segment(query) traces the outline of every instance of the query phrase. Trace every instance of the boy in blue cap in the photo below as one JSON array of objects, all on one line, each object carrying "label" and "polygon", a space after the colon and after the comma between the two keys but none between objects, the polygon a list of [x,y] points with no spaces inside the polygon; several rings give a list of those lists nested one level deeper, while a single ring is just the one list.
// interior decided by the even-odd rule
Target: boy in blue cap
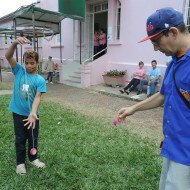
[{"label": "boy in blue cap", "polygon": [[161,155],[163,158],[163,163],[159,187],[159,190],[190,190],[190,36],[188,29],[184,23],[183,14],[170,7],[163,8],[157,11],[148,17],[146,27],[148,36],[139,42],[150,40],[153,46],[155,51],[159,51],[163,53],[167,56],[172,56],[172,60],[167,68],[164,78],[162,86],[160,91],[149,98],[130,107],[120,109],[119,113],[119,117],[122,121],[128,116],[133,114],[137,111],[142,111],[164,105],[163,127],[164,139],[162,143]]}]

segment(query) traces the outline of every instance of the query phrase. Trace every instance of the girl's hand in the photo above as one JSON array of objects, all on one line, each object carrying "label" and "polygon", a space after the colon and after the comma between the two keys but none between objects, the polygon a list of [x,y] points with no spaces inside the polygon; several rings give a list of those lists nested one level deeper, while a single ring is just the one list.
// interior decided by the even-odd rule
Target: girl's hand
[{"label": "girl's hand", "polygon": [[32,127],[34,129],[35,128],[36,120],[38,120],[39,119],[35,113],[30,113],[30,114],[27,119],[22,120],[27,123],[24,124],[25,127],[26,125],[28,130],[29,129]]}]

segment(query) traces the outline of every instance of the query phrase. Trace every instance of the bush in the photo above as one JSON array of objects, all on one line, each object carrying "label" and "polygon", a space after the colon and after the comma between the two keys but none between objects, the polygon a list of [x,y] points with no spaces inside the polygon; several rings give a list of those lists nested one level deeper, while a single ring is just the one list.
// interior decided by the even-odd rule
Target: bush
[{"label": "bush", "polygon": [[125,75],[127,72],[127,70],[120,71],[116,69],[114,70],[110,70],[106,72],[105,71],[105,75],[112,76],[116,76]]}]

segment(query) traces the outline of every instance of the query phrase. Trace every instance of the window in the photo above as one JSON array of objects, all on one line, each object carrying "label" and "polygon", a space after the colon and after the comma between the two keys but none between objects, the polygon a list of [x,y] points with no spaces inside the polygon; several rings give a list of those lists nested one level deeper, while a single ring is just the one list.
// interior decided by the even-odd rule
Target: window
[{"label": "window", "polygon": [[98,12],[101,11],[101,4],[97,4],[99,5],[95,5],[94,8],[94,12]]},{"label": "window", "polygon": [[90,13],[93,13],[94,11],[94,6],[92,5],[91,4],[89,9]]},{"label": "window", "polygon": [[42,46],[42,37],[38,38],[38,45],[41,46]]},{"label": "window", "polygon": [[116,27],[115,32],[116,30],[116,40],[119,40],[120,38],[120,25],[121,11],[121,4],[119,0],[117,0],[116,11]]},{"label": "window", "polygon": [[190,30],[190,0],[186,0],[185,13],[184,17],[185,21],[186,24],[189,30]]},{"label": "window", "polygon": [[60,34],[56,34],[54,37],[54,44],[56,45],[60,45]]},{"label": "window", "polygon": [[108,3],[106,2],[102,4],[102,12],[104,10],[108,10]]},{"label": "window", "polygon": [[91,4],[89,7],[90,14],[91,13],[95,13],[105,11],[109,10],[108,9],[108,2],[106,1],[104,2],[103,2],[95,4]]}]

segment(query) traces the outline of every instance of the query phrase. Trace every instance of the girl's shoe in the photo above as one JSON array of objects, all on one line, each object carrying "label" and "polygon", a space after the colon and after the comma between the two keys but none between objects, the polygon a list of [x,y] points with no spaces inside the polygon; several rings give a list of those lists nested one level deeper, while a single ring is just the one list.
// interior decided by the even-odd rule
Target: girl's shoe
[{"label": "girl's shoe", "polygon": [[26,175],[26,169],[25,164],[21,164],[17,165],[16,169],[16,173],[20,175]]},{"label": "girl's shoe", "polygon": [[123,95],[124,91],[122,90],[119,90]]},{"label": "girl's shoe", "polygon": [[35,161],[30,162],[32,165],[39,169],[44,169],[46,167],[45,164],[38,159],[33,160]]},{"label": "girl's shoe", "polygon": [[125,92],[128,96],[130,92],[129,90],[125,90]]}]

